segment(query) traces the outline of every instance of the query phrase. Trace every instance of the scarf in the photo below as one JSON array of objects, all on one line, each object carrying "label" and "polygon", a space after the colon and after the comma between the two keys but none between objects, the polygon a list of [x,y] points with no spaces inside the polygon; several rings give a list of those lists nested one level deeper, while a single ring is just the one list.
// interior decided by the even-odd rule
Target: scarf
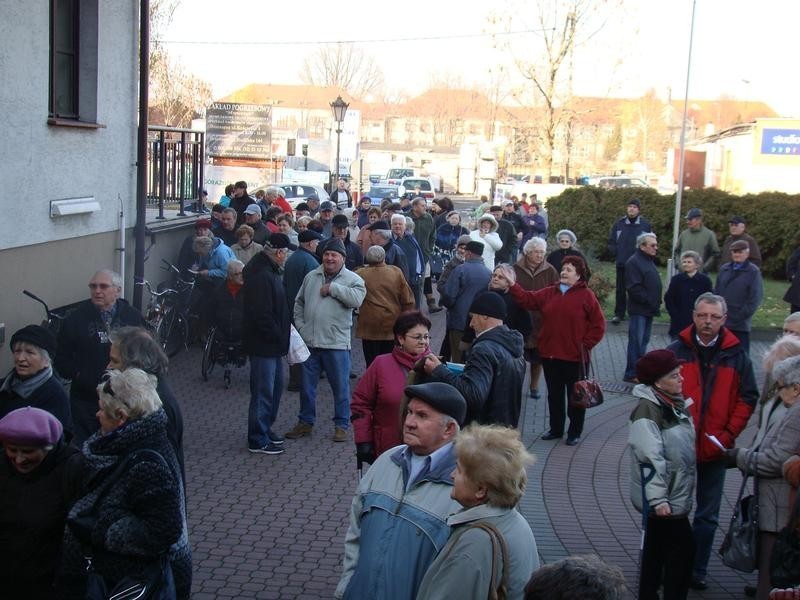
[{"label": "scarf", "polygon": [[685,413],[685,402],[682,393],[675,394],[671,394],[660,388],[655,385],[651,386],[651,387],[657,399],[662,403],[673,409],[677,413]]},{"label": "scarf", "polygon": [[231,280],[226,280],[226,286],[232,297],[236,298],[237,295],[243,286],[242,285]]},{"label": "scarf", "polygon": [[0,391],[9,391],[24,399],[28,398],[53,375],[52,367],[49,365],[36,374],[26,379],[20,379],[13,370],[5,380]]}]

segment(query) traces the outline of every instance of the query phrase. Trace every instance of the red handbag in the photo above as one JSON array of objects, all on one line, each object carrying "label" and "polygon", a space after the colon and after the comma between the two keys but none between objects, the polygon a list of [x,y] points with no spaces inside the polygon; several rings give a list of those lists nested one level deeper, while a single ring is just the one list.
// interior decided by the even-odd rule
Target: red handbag
[{"label": "red handbag", "polygon": [[604,399],[602,390],[599,384],[594,377],[593,367],[585,349],[581,347],[582,360],[580,364],[580,371],[579,380],[575,382],[569,401],[569,406],[573,408],[583,409],[587,409],[595,407],[603,403]]}]

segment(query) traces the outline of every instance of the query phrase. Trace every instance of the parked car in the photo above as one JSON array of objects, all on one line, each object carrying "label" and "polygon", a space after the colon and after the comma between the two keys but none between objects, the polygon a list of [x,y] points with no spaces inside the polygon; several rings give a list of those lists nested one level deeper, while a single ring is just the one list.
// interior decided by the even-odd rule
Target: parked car
[{"label": "parked car", "polygon": [[[285,191],[286,199],[293,209],[301,202],[305,201],[308,198],[317,198],[320,203],[331,199],[328,193],[321,185],[313,184],[290,182],[281,182],[273,185],[280,187]],[[270,187],[271,186],[261,186],[250,191],[250,195],[253,197],[256,191]],[[339,207],[344,209],[344,206]]]},{"label": "parked car", "polygon": [[413,193],[418,187],[420,191],[419,195],[425,198],[428,204],[430,205],[436,196],[433,185],[430,178],[416,177],[404,177],[400,183],[400,194],[401,196],[407,193]]},{"label": "parked car", "polygon": [[616,177],[603,177],[598,179],[597,186],[602,188],[611,189],[616,188],[639,187],[650,187],[644,180],[626,176],[618,176]]},{"label": "parked car", "polygon": [[372,206],[380,206],[381,202],[384,198],[389,198],[395,201],[399,199],[400,196],[399,185],[377,184],[372,184],[369,190],[364,194],[369,197],[370,197]]},{"label": "parked car", "polygon": [[403,178],[410,177],[414,177],[415,173],[413,168],[393,168],[388,171],[386,178],[386,183],[392,185],[400,185]]}]

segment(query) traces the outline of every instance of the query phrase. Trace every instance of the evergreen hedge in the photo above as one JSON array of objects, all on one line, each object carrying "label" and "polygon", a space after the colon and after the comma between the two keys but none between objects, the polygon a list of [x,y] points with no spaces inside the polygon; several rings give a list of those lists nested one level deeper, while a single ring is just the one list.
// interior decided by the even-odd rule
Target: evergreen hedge
[{"label": "evergreen hedge", "polygon": [[[728,221],[733,215],[740,215],[748,222],[746,231],[758,241],[763,257],[762,270],[766,276],[783,279],[785,275],[785,264],[790,255],[800,244],[800,194],[793,195],[777,192],[768,192],[738,196],[712,188],[698,190],[686,190],[682,198],[680,231],[687,227],[683,218],[691,207],[700,207],[704,214],[704,224],[716,233],[720,248],[729,234]],[[672,248],[675,195],[663,195],[651,188],[625,188],[606,190],[589,186],[568,188],[560,195],[549,199],[546,204],[549,221],[549,231],[552,237],[560,229],[570,229],[576,234],[580,248],[602,260],[612,260],[607,251],[607,239],[613,223],[624,215],[628,201],[633,198],[640,198],[643,216],[650,221],[659,241],[659,259],[665,265]]]}]

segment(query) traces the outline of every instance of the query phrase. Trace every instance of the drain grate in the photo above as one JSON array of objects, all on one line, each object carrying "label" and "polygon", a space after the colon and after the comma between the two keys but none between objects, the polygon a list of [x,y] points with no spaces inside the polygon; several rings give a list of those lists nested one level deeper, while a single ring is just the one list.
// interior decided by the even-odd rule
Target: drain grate
[{"label": "drain grate", "polygon": [[607,392],[625,394],[630,394],[634,386],[635,385],[627,383],[609,382],[601,382],[600,384],[603,391]]}]

